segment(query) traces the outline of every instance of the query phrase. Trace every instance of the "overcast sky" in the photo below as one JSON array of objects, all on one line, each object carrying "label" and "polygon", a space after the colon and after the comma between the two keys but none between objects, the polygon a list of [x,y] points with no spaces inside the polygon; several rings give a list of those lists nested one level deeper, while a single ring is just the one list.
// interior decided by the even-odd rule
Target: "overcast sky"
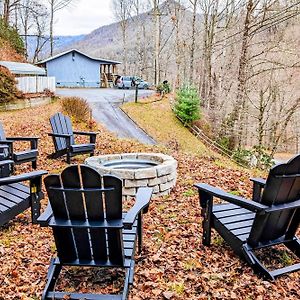
[{"label": "overcast sky", "polygon": [[111,5],[112,0],[78,0],[76,6],[67,8],[61,10],[56,13],[55,18],[54,35],[71,35],[84,34],[88,33],[97,28],[104,25],[112,23],[115,21],[114,18]]}]

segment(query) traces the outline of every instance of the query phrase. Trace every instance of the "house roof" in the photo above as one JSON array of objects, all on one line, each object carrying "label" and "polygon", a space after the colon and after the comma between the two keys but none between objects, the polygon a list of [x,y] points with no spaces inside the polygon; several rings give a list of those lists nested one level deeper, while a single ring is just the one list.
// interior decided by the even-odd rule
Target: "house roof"
[{"label": "house roof", "polygon": [[6,67],[12,74],[19,75],[46,75],[46,71],[44,68],[38,67],[34,65],[28,63],[24,63],[8,61],[0,61],[0,65]]},{"label": "house roof", "polygon": [[37,64],[40,64],[45,63],[60,57],[73,51],[78,53],[92,60],[93,60],[109,64],[121,64],[121,62],[117,61],[109,60],[101,58],[96,58],[88,55],[76,49],[71,49],[66,51],[65,51],[53,56],[38,62]]}]

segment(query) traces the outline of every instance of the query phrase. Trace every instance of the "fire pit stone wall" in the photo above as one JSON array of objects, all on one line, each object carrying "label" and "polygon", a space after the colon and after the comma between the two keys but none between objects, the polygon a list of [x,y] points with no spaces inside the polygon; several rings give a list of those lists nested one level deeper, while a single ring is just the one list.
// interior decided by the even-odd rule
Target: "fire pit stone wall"
[{"label": "fire pit stone wall", "polygon": [[[159,153],[126,153],[122,154],[117,154],[97,156],[91,157],[86,159],[85,163],[94,168],[102,175],[109,174],[114,175],[122,179],[123,179],[123,195],[125,196],[134,197],[139,187],[144,187],[148,186],[153,188],[153,196],[161,196],[169,194],[172,188],[175,186],[177,177],[177,162],[173,157]],[[109,166],[105,166],[105,164],[111,161],[123,161],[121,160],[138,161],[154,162],[152,166],[140,168],[120,168],[122,167],[114,168]]]}]

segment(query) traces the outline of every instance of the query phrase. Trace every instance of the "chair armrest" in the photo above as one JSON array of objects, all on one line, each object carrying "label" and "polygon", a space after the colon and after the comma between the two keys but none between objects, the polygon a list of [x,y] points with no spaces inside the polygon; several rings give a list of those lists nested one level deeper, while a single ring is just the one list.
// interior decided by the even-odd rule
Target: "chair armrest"
[{"label": "chair armrest", "polygon": [[5,139],[12,141],[36,141],[40,138],[38,137],[8,137]]},{"label": "chair armrest", "polygon": [[38,148],[38,143],[39,137],[8,137],[5,139],[12,141],[29,141],[31,145],[31,149],[33,150]]},{"label": "chair armrest", "polygon": [[262,190],[265,186],[266,182],[266,180],[261,178],[250,178],[250,182],[251,180],[253,183],[252,200],[256,202],[260,202],[261,198]]},{"label": "chair armrest", "polygon": [[13,141],[9,140],[0,140],[0,145],[6,145],[4,144],[9,145],[13,144]]},{"label": "chair armrest", "polygon": [[32,171],[34,172],[30,172],[23,174],[19,175],[0,178],[0,186],[3,185],[11,184],[12,183],[16,183],[29,180],[35,179],[47,174],[49,172],[45,171]]},{"label": "chair armrest", "polygon": [[38,223],[42,226],[40,227],[44,227],[48,226],[50,220],[53,214],[53,212],[50,204],[48,201],[48,204],[44,212],[38,217],[37,222]]},{"label": "chair armrest", "polygon": [[139,213],[141,213],[144,209],[148,207],[149,205],[153,190],[152,188],[139,188],[136,195],[136,201],[134,205],[127,213],[123,221],[124,227],[124,228],[129,229],[131,229],[135,220]]},{"label": "chair armrest", "polygon": [[201,183],[199,184],[195,184],[194,186],[198,188],[198,190],[206,193],[212,196],[226,201],[230,203],[238,205],[244,208],[254,212],[261,212],[265,211],[269,207],[251,200],[246,199],[238,196],[233,195],[224,191],[220,189],[207,184]]},{"label": "chair armrest", "polygon": [[266,183],[266,179],[260,178],[250,178],[250,182],[251,181],[254,183],[252,184],[256,184],[258,185],[264,187]]},{"label": "chair armrest", "polygon": [[3,160],[1,161],[0,162],[0,167],[2,167],[6,165],[13,164],[14,164],[14,161],[10,160]]},{"label": "chair armrest", "polygon": [[299,199],[292,202],[283,204],[275,205],[272,206],[267,209],[266,210],[267,213],[276,212],[285,210],[294,209],[300,208],[300,199]]},{"label": "chair armrest", "polygon": [[92,135],[96,135],[99,133],[95,132],[89,132],[77,131],[73,131],[74,134],[81,135],[88,135],[88,136]]},{"label": "chair armrest", "polygon": [[52,133],[48,133],[48,136],[59,137],[65,138],[69,138],[73,135],[71,134],[64,134]]}]

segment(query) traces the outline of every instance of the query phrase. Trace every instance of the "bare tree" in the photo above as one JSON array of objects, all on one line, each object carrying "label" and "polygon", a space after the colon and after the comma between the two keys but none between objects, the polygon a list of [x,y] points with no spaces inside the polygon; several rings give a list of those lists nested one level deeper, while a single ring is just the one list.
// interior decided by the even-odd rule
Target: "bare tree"
[{"label": "bare tree", "polygon": [[192,7],[193,16],[192,17],[191,33],[191,37],[190,56],[190,70],[189,81],[192,85],[193,81],[194,73],[194,65],[195,47],[196,29],[197,8],[198,4],[198,0],[189,0],[190,3]]},{"label": "bare tree", "polygon": [[121,30],[122,32],[123,52],[123,71],[125,75],[127,72],[128,57],[127,48],[127,30],[129,19],[131,15],[131,13],[133,2],[132,0],[113,0],[113,5],[114,13],[116,18],[120,23]]},{"label": "bare tree", "polygon": [[175,76],[174,87],[177,88],[179,87],[181,82],[180,78],[181,66],[183,62],[183,51],[182,51],[185,47],[185,42],[182,35],[181,28],[182,30],[183,14],[183,6],[182,6],[180,1],[179,1],[175,4],[174,11],[174,16],[173,14],[172,19],[175,29],[175,51],[176,71]]},{"label": "bare tree", "polygon": [[70,5],[72,4],[70,3],[75,3],[76,0],[48,0],[48,2],[50,5],[50,46],[50,53],[51,57],[53,55],[54,43],[54,37],[53,33],[54,23],[54,16],[56,12]]},{"label": "bare tree", "polygon": [[153,7],[154,27],[154,44],[155,42],[154,51],[154,81],[155,85],[158,85],[160,81],[160,49],[161,33],[160,28],[161,14],[159,6],[159,0],[153,0]]},{"label": "bare tree", "polygon": [[46,7],[41,4],[36,4],[40,7],[39,8],[37,12],[33,14],[33,19],[35,24],[34,33],[34,34],[36,38],[36,43],[34,52],[32,60],[34,63],[38,61],[39,60],[39,56],[41,52],[44,47],[49,41],[50,38],[47,33],[48,33],[49,14]]},{"label": "bare tree", "polygon": [[3,20],[8,24],[10,19],[11,13],[15,10],[17,6],[20,1],[21,0],[3,0]]}]

